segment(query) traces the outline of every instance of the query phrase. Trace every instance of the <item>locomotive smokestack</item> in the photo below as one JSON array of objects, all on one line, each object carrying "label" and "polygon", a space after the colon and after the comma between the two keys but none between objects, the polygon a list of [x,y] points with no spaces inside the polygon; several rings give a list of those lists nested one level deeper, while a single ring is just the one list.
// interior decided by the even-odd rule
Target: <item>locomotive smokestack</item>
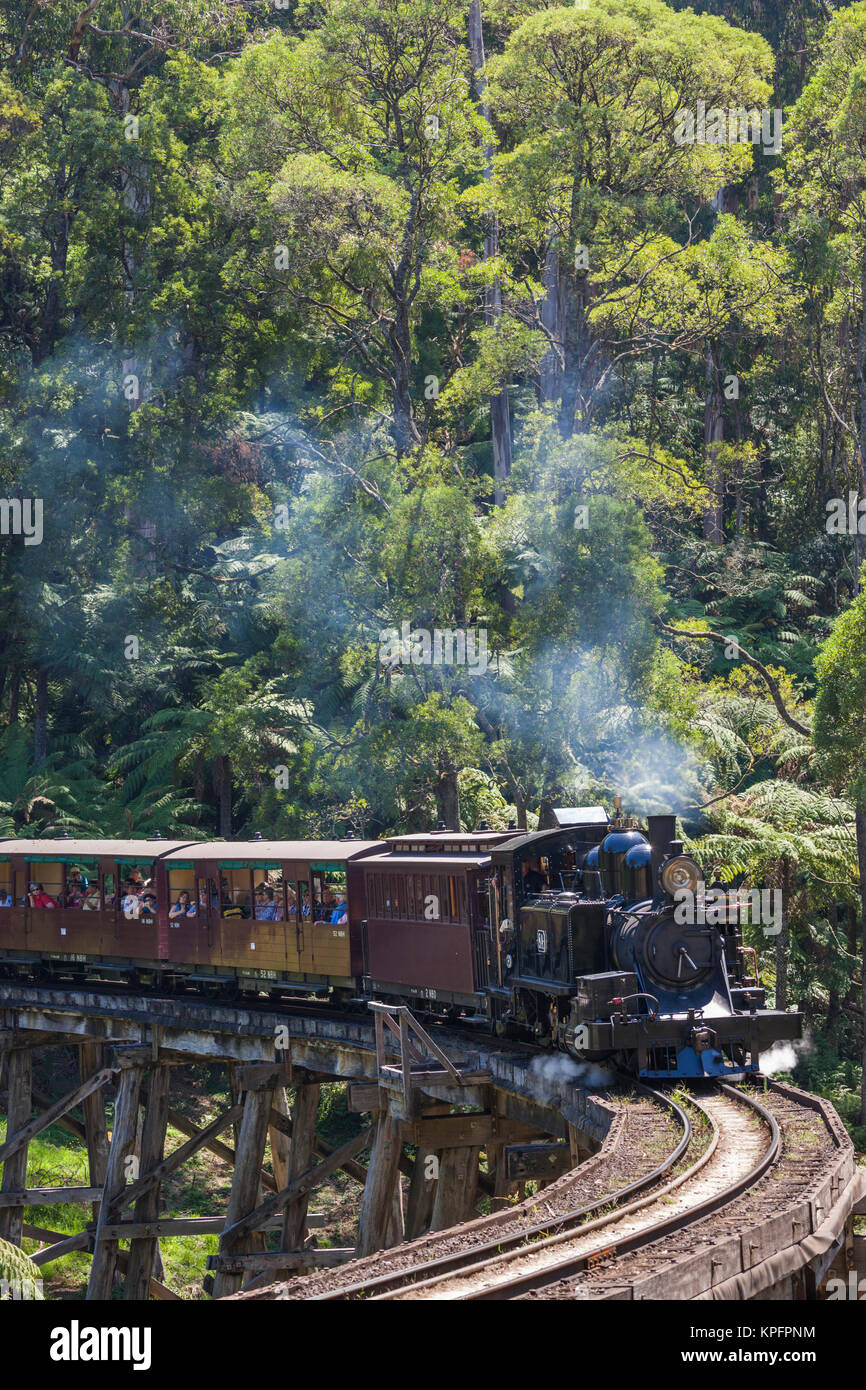
[{"label": "locomotive smokestack", "polygon": [[670,844],[675,835],[676,819],[675,815],[650,815],[648,819],[648,833],[652,854],[652,876],[654,893],[658,871],[662,862],[667,856]]}]

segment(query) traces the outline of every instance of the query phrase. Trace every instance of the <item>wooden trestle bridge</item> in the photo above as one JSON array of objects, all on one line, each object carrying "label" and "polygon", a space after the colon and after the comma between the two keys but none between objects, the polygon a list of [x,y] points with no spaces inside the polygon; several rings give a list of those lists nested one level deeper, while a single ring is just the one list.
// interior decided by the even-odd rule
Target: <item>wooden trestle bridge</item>
[{"label": "wooden trestle bridge", "polygon": [[[618,1137],[623,1111],[610,1097],[588,1092],[572,1082],[541,1079],[536,1050],[444,1028],[426,1031],[406,1008],[374,1006],[371,1014],[332,1011],[322,1005],[246,1008],[190,997],[163,998],[85,987],[53,989],[0,980],[0,1103],[6,1095],[6,1140],[0,1147],[0,1236],[19,1245],[25,1236],[43,1242],[31,1261],[39,1267],[77,1250],[91,1255],[87,1299],[104,1301],[122,1276],[126,1300],[178,1298],[164,1283],[159,1242],[192,1234],[219,1234],[219,1252],[209,1258],[205,1286],[215,1299],[264,1288],[281,1279],[370,1257],[410,1240],[472,1220],[480,1193],[489,1194],[494,1215],[519,1199],[526,1180],[560,1184],[593,1153],[604,1155]],[[813,1289],[831,1268],[854,1268],[852,1214],[861,1198],[850,1143],[831,1107],[821,1102],[834,1147],[787,1227],[776,1218],[776,1235],[747,1247],[762,1250],[774,1289],[810,1263]],[[161,1218],[161,1189],[167,1178],[203,1148],[233,1168],[226,1211],[198,1218]],[[78,1187],[27,1187],[28,1144],[51,1124],[59,1124],[87,1143],[89,1185]],[[315,1248],[310,1200],[317,1188],[339,1169],[363,1187],[356,1245],[348,1249]],[[211,1122],[198,1129],[170,1103],[174,1069],[204,1062],[227,1067],[230,1105]],[[349,1109],[369,1118],[350,1141],[334,1148],[315,1132],[321,1087],[349,1081]],[[77,1046],[81,1082],[59,1101],[39,1094],[33,1087],[33,1052]],[[25,1208],[80,1203],[83,1228],[71,1236],[25,1222]],[[189,1137],[166,1156],[168,1125]],[[105,1088],[114,1087],[113,1123],[109,1134]],[[777,1246],[795,1253],[772,1266]],[[747,1258],[753,1287],[759,1261]],[[277,1232],[277,1249],[267,1248],[268,1233]]]}]

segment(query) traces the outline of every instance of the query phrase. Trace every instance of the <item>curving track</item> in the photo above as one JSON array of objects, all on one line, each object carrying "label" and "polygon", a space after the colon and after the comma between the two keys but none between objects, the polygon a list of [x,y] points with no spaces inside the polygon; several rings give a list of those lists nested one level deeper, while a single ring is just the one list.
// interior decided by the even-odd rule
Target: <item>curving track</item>
[{"label": "curving track", "polygon": [[646,1092],[675,1115],[679,1125],[679,1141],[654,1168],[626,1186],[612,1188],[588,1204],[577,1205],[557,1215],[555,1221],[541,1221],[472,1244],[456,1252],[440,1256],[433,1254],[393,1271],[345,1282],[339,1287],[316,1295],[317,1299],[430,1300],[478,1300],[515,1297],[588,1267],[595,1259],[614,1250],[630,1250],[687,1221],[695,1219],[742,1191],[773,1162],[778,1150],[779,1128],[760,1104],[727,1088],[720,1088],[705,1098],[690,1097],[689,1107],[704,1123],[694,1124],[684,1108],[674,1100],[657,1092]]}]

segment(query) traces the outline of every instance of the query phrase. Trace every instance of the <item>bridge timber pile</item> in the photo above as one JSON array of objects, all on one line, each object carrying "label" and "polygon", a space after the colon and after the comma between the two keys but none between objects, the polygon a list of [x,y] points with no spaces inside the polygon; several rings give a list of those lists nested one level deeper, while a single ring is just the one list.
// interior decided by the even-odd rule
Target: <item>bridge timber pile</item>
[{"label": "bridge timber pile", "polygon": [[[39,1267],[77,1249],[92,1256],[87,1298],[106,1299],[122,1274],[126,1299],[179,1298],[163,1282],[159,1240],[202,1232],[221,1237],[205,1286],[217,1299],[815,1298],[829,1275],[862,1269],[864,1240],[853,1235],[853,1214],[864,1209],[863,1177],[844,1127],[829,1103],[773,1081],[755,1089],[708,1086],[674,1098],[625,1081],[596,1093],[568,1078],[557,1056],[447,1025],[427,1031],[405,1007],[373,1005],[373,1015],[302,1003],[239,1008],[192,996],[156,997],[108,987],[49,988],[0,980],[0,1104],[6,1092],[7,1135],[0,1147],[0,1236],[19,1244],[24,1236],[44,1243],[31,1258]],[[234,1169],[226,1211],[201,1218],[160,1218],[161,1184],[203,1147]],[[27,1144],[52,1123],[61,1124],[88,1144],[89,1185],[77,1188],[27,1186]],[[310,1195],[339,1168],[363,1188],[356,1246],[316,1249]],[[232,1104],[202,1130],[170,1106],[173,1070],[203,1062],[226,1065]],[[82,1083],[58,1101],[33,1092],[33,1050],[77,1047]],[[360,1133],[336,1149],[315,1133],[321,1087],[348,1081],[349,1108],[362,1116]],[[72,1237],[24,1222],[24,1209],[74,1202],[93,1217]],[[168,1123],[189,1136],[174,1153],[164,1154]],[[105,1088],[115,1087],[113,1128],[109,1140]],[[480,1195],[490,1198],[491,1215],[476,1216]],[[524,1197],[526,1180],[538,1181],[536,1195]],[[219,1137],[234,1131],[233,1149]]]}]

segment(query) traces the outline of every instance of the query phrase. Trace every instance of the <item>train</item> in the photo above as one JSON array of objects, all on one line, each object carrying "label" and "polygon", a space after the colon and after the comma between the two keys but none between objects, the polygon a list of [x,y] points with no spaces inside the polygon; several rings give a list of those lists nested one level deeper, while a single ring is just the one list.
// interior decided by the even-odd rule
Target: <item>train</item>
[{"label": "train", "polygon": [[195,992],[224,1000],[318,996],[354,1008],[375,999],[566,1052],[581,1061],[610,1063],[643,1079],[742,1077],[760,1067],[760,1054],[778,1041],[796,1041],[802,1034],[802,1014],[768,1008],[754,949],[744,944],[742,910],[736,901],[714,915],[687,910],[703,891],[699,867],[675,837],[675,816],[649,816],[645,832],[634,820],[595,806],[557,808],[555,827],[533,832],[488,829],[460,833],[446,828],[373,840],[274,841],[263,839],[211,842],[161,839],[97,840],[66,838],[0,839],[0,976],[45,984],[120,980],[151,992]]}]

